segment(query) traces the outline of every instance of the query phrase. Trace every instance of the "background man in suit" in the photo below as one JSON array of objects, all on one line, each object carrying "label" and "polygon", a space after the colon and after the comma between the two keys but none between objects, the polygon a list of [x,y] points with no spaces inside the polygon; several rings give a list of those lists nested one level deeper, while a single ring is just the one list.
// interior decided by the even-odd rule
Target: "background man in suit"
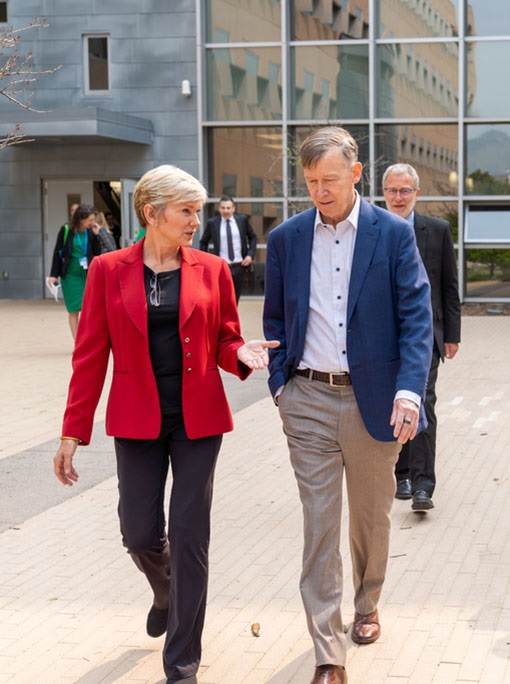
[{"label": "background man in suit", "polygon": [[418,175],[415,169],[407,164],[395,164],[386,169],[383,179],[383,190],[387,208],[407,221],[414,230],[419,251],[430,281],[434,336],[432,360],[428,379],[425,406],[428,427],[402,448],[396,468],[397,486],[396,497],[400,499],[412,499],[412,510],[425,511],[434,507],[432,497],[436,484],[435,463],[437,420],[435,412],[436,398],[436,384],[440,359],[453,359],[458,350],[460,339],[461,317],[456,259],[450,226],[447,221],[417,213],[414,208],[420,192]]},{"label": "background man in suit", "polygon": [[212,252],[226,260],[229,265],[234,283],[237,304],[239,302],[244,282],[246,270],[251,264],[255,255],[257,243],[257,237],[246,216],[235,213],[235,205],[233,199],[228,196],[222,196],[218,205],[219,215],[208,220],[199,244],[201,251],[207,251],[210,241],[213,246]]},{"label": "background man in suit", "polygon": [[278,340],[281,346],[270,352],[269,387],[278,405],[304,512],[304,553],[300,587],[317,661],[312,684],[345,684],[347,643],[341,616],[343,581],[340,542],[343,474],[345,470],[350,515],[349,532],[353,572],[355,612],[351,635],[356,644],[372,644],[381,632],[377,607],[385,576],[389,551],[390,513],[395,493],[394,469],[400,447],[426,425],[422,404],[431,356],[432,332],[429,283],[412,232],[403,220],[362,200],[354,188],[363,173],[355,140],[341,127],[324,127],[311,134],[301,146],[300,155],[307,187],[315,207],[292,217],[269,233],[267,245],[264,316],[265,337]]}]

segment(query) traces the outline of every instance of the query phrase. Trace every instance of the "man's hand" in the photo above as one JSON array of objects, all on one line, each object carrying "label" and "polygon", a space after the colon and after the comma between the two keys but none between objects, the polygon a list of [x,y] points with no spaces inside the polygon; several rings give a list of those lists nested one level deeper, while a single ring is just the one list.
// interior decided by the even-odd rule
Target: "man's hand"
[{"label": "man's hand", "polygon": [[244,267],[250,266],[253,260],[251,256],[248,255],[242,260],[241,265]]},{"label": "man's hand", "polygon": [[459,344],[457,343],[446,343],[445,341],[444,345],[445,351],[445,357],[450,360],[454,358],[457,353],[459,348]]},{"label": "man's hand", "polygon": [[419,413],[419,408],[417,404],[408,399],[396,399],[394,402],[390,425],[395,427],[393,434],[399,444],[403,444],[415,437],[418,429]]}]

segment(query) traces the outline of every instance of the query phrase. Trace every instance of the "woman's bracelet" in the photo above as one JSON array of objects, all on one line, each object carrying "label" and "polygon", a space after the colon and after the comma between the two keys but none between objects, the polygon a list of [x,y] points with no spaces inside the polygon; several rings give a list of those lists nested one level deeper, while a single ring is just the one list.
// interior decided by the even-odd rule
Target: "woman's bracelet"
[{"label": "woman's bracelet", "polygon": [[61,435],[60,440],[70,440],[72,441],[81,442],[81,439],[73,437],[66,436],[62,436]]}]

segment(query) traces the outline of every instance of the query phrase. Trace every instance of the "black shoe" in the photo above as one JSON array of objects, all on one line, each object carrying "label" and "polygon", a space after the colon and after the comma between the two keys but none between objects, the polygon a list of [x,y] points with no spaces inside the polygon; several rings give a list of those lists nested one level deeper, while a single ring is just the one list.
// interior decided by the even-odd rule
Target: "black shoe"
[{"label": "black shoe", "polygon": [[148,614],[147,619],[146,630],[148,635],[155,638],[164,634],[167,630],[168,614],[168,608],[162,609],[156,608],[153,604]]},{"label": "black shoe", "polygon": [[396,491],[395,498],[402,500],[406,500],[411,498],[412,496],[411,482],[410,479],[403,479],[401,480],[397,480],[397,487]]},{"label": "black shoe", "polygon": [[197,680],[196,675],[193,675],[193,676],[182,679],[177,680],[175,679],[167,679],[167,684],[197,684]]},{"label": "black shoe", "polygon": [[418,490],[413,493],[412,498],[412,511],[425,511],[435,508],[432,500],[424,490]]}]

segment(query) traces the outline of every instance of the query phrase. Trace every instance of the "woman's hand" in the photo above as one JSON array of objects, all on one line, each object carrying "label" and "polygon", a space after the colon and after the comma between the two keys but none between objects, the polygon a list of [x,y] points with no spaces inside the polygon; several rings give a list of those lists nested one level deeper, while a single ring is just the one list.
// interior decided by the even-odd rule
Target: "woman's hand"
[{"label": "woman's hand", "polygon": [[237,359],[252,369],[262,369],[268,366],[269,360],[267,350],[269,348],[275,348],[279,346],[279,341],[275,340],[270,341],[262,340],[250,340],[237,349]]},{"label": "woman's hand", "polygon": [[60,445],[54,458],[54,471],[55,475],[60,482],[67,486],[72,486],[78,479],[78,474],[72,464],[73,457],[79,442],[72,439],[64,439],[61,439]]},{"label": "woman's hand", "polygon": [[56,285],[58,282],[58,277],[53,277],[51,276],[47,278],[47,281],[49,285]]}]

